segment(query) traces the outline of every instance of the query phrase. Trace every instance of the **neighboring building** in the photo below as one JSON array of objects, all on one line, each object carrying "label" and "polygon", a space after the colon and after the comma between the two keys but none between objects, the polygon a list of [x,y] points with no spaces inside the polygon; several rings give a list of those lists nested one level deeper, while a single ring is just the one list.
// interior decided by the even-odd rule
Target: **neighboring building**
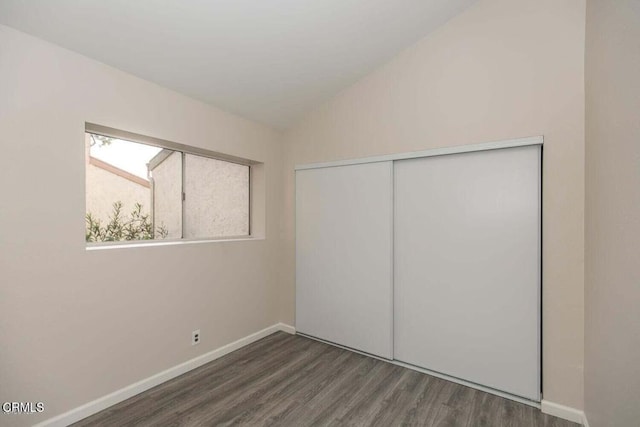
[{"label": "neighboring building", "polygon": [[[163,225],[169,232],[167,238],[190,238],[240,236],[249,235],[249,167],[221,160],[164,149],[149,161],[148,167],[152,190],[152,204],[153,220],[157,227]],[[181,202],[183,189],[184,184],[185,201]],[[182,218],[185,222],[183,231]]]},{"label": "neighboring building", "polygon": [[182,156],[180,152],[163,149],[149,161],[148,167],[151,184],[151,192],[152,220],[156,227],[163,226],[168,232],[166,238],[182,238]]},{"label": "neighboring building", "polygon": [[128,216],[135,209],[135,204],[140,203],[143,207],[142,214],[150,214],[151,201],[149,181],[96,158],[86,155],[86,213],[91,213],[93,217],[100,220],[103,225],[107,223],[113,212],[113,204],[119,201],[123,203],[122,214]]}]

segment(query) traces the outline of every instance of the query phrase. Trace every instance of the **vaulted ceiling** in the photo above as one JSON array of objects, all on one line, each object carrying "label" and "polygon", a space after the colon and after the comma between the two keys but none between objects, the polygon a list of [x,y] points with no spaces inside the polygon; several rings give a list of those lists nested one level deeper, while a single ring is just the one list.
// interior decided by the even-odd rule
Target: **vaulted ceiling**
[{"label": "vaulted ceiling", "polygon": [[242,116],[280,128],[285,128],[328,99],[471,5],[475,0],[138,0],[1,0],[0,5],[0,23],[47,40],[122,70]]}]

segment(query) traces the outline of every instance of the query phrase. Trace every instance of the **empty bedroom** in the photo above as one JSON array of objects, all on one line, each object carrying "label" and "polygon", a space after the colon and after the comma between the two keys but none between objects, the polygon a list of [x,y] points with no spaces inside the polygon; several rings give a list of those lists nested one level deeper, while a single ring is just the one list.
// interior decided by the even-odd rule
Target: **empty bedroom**
[{"label": "empty bedroom", "polygon": [[475,426],[637,427],[640,419],[640,0],[0,0],[0,426]]}]

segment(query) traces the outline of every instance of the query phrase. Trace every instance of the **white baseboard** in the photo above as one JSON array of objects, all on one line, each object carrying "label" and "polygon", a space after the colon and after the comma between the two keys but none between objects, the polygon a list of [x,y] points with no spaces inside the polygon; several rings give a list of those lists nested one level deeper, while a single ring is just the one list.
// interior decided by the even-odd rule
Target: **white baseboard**
[{"label": "white baseboard", "polygon": [[280,323],[276,325],[279,329],[281,331],[291,334],[296,334],[296,330],[295,327],[287,324],[281,323]]},{"label": "white baseboard", "polygon": [[64,427],[97,413],[107,408],[174,378],[252,343],[260,339],[279,331],[295,334],[295,327],[282,323],[278,323],[226,345],[142,380],[64,413],[39,423],[35,427]]},{"label": "white baseboard", "polygon": [[559,404],[542,399],[541,404],[541,411],[546,414],[554,416],[583,425],[588,427],[588,422],[585,413],[581,410]]}]

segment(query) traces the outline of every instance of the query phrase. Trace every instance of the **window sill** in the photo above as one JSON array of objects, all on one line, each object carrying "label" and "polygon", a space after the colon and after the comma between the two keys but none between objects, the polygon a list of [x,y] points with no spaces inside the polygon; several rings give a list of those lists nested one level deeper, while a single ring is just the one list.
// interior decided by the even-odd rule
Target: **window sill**
[{"label": "window sill", "polygon": [[196,244],[219,243],[227,242],[250,241],[260,241],[265,240],[265,236],[245,236],[243,237],[236,237],[212,239],[185,239],[165,241],[138,241],[118,242],[96,243],[91,243],[86,246],[86,251],[98,251],[116,249],[151,247],[166,246],[189,245]]}]

